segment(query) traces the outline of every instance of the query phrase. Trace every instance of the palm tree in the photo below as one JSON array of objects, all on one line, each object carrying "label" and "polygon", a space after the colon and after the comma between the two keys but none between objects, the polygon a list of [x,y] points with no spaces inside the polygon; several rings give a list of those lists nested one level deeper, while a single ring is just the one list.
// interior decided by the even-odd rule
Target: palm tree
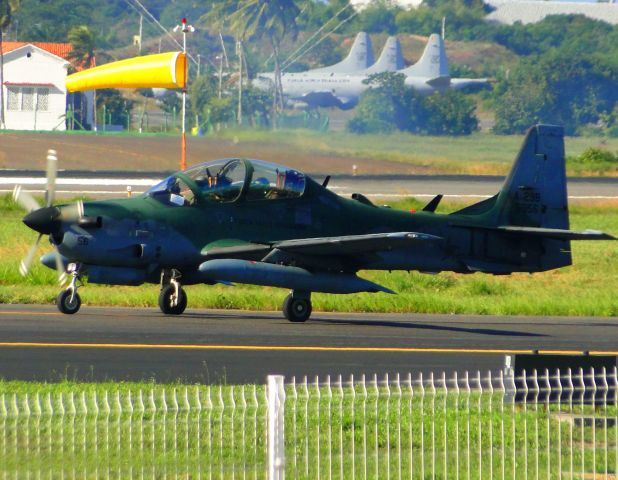
[{"label": "palm tree", "polygon": [[241,41],[248,37],[261,38],[266,36],[271,44],[275,65],[273,107],[273,128],[275,124],[276,113],[283,107],[283,101],[281,85],[280,48],[282,42],[286,35],[291,34],[294,38],[297,33],[296,19],[300,12],[295,0],[239,0],[234,11],[229,14],[230,27]]},{"label": "palm tree", "polygon": [[71,28],[68,33],[67,38],[72,47],[72,49],[69,55],[69,60],[71,60],[74,69],[81,68],[89,68],[92,64],[95,58],[95,39],[94,35],[88,27],[84,25]]},{"label": "palm tree", "polygon": [[[68,33],[67,38],[72,48],[68,56],[72,64],[70,68],[74,71],[80,68],[88,68],[93,65],[95,58],[95,37],[91,30],[86,25],[72,27]],[[93,126],[96,131],[96,90],[93,95]],[[81,109],[81,123],[84,124],[84,102],[82,96]]]},{"label": "palm tree", "polygon": [[[273,109],[275,113],[283,107],[283,102],[280,61],[280,46],[286,35],[291,34],[294,38],[297,33],[296,20],[300,12],[295,0],[241,0],[237,11],[232,14],[230,18],[232,29],[241,33],[243,37],[247,36],[259,38],[266,36],[270,42],[273,52],[273,57],[275,65],[274,78],[275,82],[274,89]],[[273,126],[275,119],[273,117]]]},{"label": "palm tree", "polygon": [[19,6],[19,0],[0,0],[0,128],[5,128],[4,94],[4,70],[3,33],[9,27],[13,15]]}]

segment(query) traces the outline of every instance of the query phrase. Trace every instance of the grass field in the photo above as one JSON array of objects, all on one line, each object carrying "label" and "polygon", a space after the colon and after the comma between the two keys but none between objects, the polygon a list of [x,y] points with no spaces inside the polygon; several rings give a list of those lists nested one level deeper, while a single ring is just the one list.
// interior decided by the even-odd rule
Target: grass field
[{"label": "grass field", "polygon": [[[531,275],[519,274],[503,277],[495,277],[483,274],[463,275],[448,273],[429,275],[412,272],[360,272],[360,275],[394,290],[398,295],[375,294],[336,295],[316,294],[312,297],[315,311],[407,312],[530,315],[581,315],[618,316],[618,302],[615,289],[618,284],[618,245],[614,242],[573,242],[574,265],[563,269]],[[19,262],[37,236],[20,222],[23,213],[5,196],[0,205],[0,303],[52,303],[59,291],[54,272],[35,262],[28,277],[22,278],[18,271]],[[282,289],[240,285],[234,286],[187,286],[190,308],[202,308],[278,310],[288,292]],[[85,305],[107,305],[152,307],[157,305],[158,286],[128,287],[88,285],[79,291]],[[574,206],[571,210],[571,222],[574,229],[592,228],[618,235],[618,206]],[[403,208],[418,207],[418,202],[408,200],[394,205]],[[446,204],[441,211],[447,211],[459,205]],[[40,253],[50,249],[43,246]]]},{"label": "grass field", "polygon": [[[190,137],[188,144],[188,165],[218,158],[242,156],[278,162],[310,173],[331,174],[352,173],[352,166],[356,165],[358,175],[377,174],[506,174],[514,160],[523,140],[523,136],[501,136],[485,133],[479,133],[464,137],[428,137],[401,133],[388,135],[355,135],[343,132],[322,133],[306,130],[228,130],[203,137]],[[52,147],[58,151],[61,168],[70,169],[99,170],[164,171],[174,170],[178,167],[179,144],[178,135],[130,134],[93,134],[2,132],[0,136],[0,168],[43,169],[46,150]],[[572,159],[590,147],[602,148],[613,153],[618,152],[618,139],[608,139],[597,137],[566,137],[567,168],[570,175],[618,176],[618,164],[611,162],[584,164]]]},{"label": "grass field", "polygon": [[[287,387],[285,406],[285,439],[286,473],[295,478],[408,478],[454,478],[456,472],[462,478],[498,478],[503,470],[506,478],[559,478],[559,473],[570,478],[583,478],[593,472],[600,474],[616,472],[616,425],[602,420],[617,418],[615,405],[597,408],[598,421],[580,425],[559,420],[557,412],[573,417],[596,414],[589,405],[529,404],[506,403],[502,392],[482,393],[473,390],[447,394],[441,389],[412,390],[358,385],[340,389],[325,386]],[[266,468],[266,402],[263,386],[198,386],[139,384],[97,384],[0,382],[0,472],[9,478],[35,476],[90,478],[99,475],[114,478],[142,476],[197,478],[265,478]],[[570,469],[579,476],[569,476]]]},{"label": "grass field", "polygon": [[[356,158],[368,158],[378,161],[388,160],[416,166],[431,173],[502,175],[507,173],[523,141],[523,135],[497,135],[486,133],[478,133],[468,136],[456,137],[420,136],[402,133],[386,135],[357,135],[340,132],[321,133],[308,131],[284,131],[266,132],[257,130],[221,131],[220,136],[240,143],[251,142],[258,143],[273,142],[281,146],[286,146],[293,150],[305,151]],[[584,165],[575,162],[572,158],[581,154],[585,149],[593,147],[605,149],[618,154],[618,139],[609,139],[597,137],[565,137],[566,155],[572,159],[566,163],[569,175],[618,175],[618,164]]]}]

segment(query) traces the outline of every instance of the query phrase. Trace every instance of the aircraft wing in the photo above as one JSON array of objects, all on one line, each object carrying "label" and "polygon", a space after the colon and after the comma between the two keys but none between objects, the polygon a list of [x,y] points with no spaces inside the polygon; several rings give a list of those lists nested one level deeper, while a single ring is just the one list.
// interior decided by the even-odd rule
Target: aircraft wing
[{"label": "aircraft wing", "polygon": [[221,244],[221,242],[213,242],[203,248],[201,251],[202,256],[207,260],[228,258],[252,260],[259,260],[269,253],[272,249],[271,245],[249,242],[234,242],[230,245]]},{"label": "aircraft wing", "polygon": [[318,256],[325,255],[329,256],[338,255],[342,256],[376,252],[378,251],[409,247],[427,242],[441,241],[442,237],[416,232],[396,232],[392,233],[385,233],[330,237],[285,240],[268,244],[250,242],[228,246],[220,246],[216,244],[207,245],[202,251],[202,255],[207,259],[225,258],[248,259],[261,259],[274,249],[292,254],[298,254]]},{"label": "aircraft wing", "polygon": [[287,240],[276,243],[273,247],[287,252],[311,255],[343,255],[369,253],[384,250],[409,247],[419,243],[442,240],[441,237],[422,233],[410,232],[398,232],[394,233],[386,233],[332,237],[314,238]]},{"label": "aircraft wing", "polygon": [[321,91],[323,90],[315,90],[306,93],[296,98],[296,99],[306,103],[311,106],[328,107],[336,107],[344,109],[349,108],[355,104],[355,100],[347,97],[342,97],[335,94],[329,90]]}]

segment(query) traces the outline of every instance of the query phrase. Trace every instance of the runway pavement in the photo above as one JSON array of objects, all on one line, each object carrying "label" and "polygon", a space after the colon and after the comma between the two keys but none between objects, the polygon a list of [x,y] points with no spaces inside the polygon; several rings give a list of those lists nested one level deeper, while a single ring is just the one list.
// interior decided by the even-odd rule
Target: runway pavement
[{"label": "runway pavement", "polygon": [[[366,176],[334,175],[331,180],[328,187],[340,195],[348,196],[354,192],[362,193],[377,200],[385,198],[396,198],[412,196],[419,198],[430,198],[440,193],[449,198],[477,200],[491,196],[499,191],[504,177],[494,176],[420,175],[370,175]],[[144,172],[137,174],[113,171],[106,172],[72,171],[60,171],[57,182],[58,196],[71,197],[82,195],[98,198],[107,198],[127,195],[127,186],[135,194],[140,193],[161,180],[166,175],[159,172]],[[569,178],[568,183],[569,199],[574,200],[595,200],[618,199],[618,178],[582,178]],[[42,194],[45,188],[45,171],[0,170],[0,193],[11,192],[15,185],[22,185],[24,189]],[[326,175],[313,175],[320,183]]]},{"label": "runway pavement", "polygon": [[315,375],[407,373],[499,369],[504,365],[504,354],[537,351],[548,353],[581,353],[618,355],[618,318],[562,317],[510,317],[453,315],[316,313],[306,324],[292,324],[283,319],[279,312],[254,312],[211,310],[190,310],[178,317],[165,316],[155,309],[85,307],[73,316],[60,314],[54,306],[0,305],[0,377],[7,379],[40,380],[58,380],[65,377],[81,380],[140,380],[243,383],[263,381],[268,373],[280,373],[289,378]]}]

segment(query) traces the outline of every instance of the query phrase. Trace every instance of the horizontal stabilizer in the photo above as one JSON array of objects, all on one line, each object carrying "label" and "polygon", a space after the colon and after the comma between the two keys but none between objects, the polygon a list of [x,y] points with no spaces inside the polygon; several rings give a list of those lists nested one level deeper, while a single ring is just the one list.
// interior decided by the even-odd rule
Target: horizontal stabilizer
[{"label": "horizontal stabilizer", "polygon": [[447,87],[449,86],[451,82],[451,78],[448,76],[440,76],[433,78],[429,79],[426,83],[436,88]]},{"label": "horizontal stabilizer", "polygon": [[606,233],[600,231],[588,229],[581,231],[576,231],[564,229],[545,228],[541,227],[515,226],[511,225],[507,226],[499,226],[495,227],[471,224],[467,225],[457,225],[458,227],[507,233],[515,235],[529,236],[552,239],[563,240],[618,240],[618,238]]},{"label": "horizontal stabilizer", "polygon": [[496,230],[512,233],[518,233],[528,235],[565,240],[618,240],[616,237],[600,231],[587,229],[581,232],[569,230],[531,227],[513,226],[499,226]]}]

